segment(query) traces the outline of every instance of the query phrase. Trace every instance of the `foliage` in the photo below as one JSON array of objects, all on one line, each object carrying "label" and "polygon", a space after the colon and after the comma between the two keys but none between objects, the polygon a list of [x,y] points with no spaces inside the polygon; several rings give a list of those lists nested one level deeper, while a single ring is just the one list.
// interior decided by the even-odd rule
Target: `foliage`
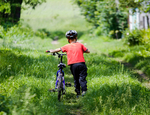
[{"label": "foliage", "polygon": [[97,5],[96,7],[97,1],[100,1],[98,0],[75,0],[75,1],[81,8],[82,13],[85,17],[85,19],[94,25],[97,26],[97,22],[96,15],[97,7],[96,9]]},{"label": "foliage", "polygon": [[28,5],[32,6],[33,10],[37,5],[43,4],[41,3],[46,2],[46,0],[23,0],[23,2],[27,5]]},{"label": "foliage", "polygon": [[123,0],[119,0],[119,6],[125,8],[137,8],[141,7],[141,2],[145,1],[143,0],[139,0],[141,1],[137,2],[134,0],[126,0],[126,2]]},{"label": "foliage", "polygon": [[[4,11],[4,9],[6,13],[9,13],[10,12],[10,8],[11,6],[9,5],[13,5],[17,7],[18,6],[20,6],[19,2],[20,4],[20,1],[23,1],[24,4],[28,6],[32,6],[30,7],[34,8],[38,5],[42,4],[42,3],[47,1],[45,0],[3,0],[1,1],[0,2],[0,11]],[[22,2],[21,3],[22,5]]]},{"label": "foliage", "polygon": [[32,29],[28,27],[24,27],[20,24],[18,25],[16,25],[9,28],[5,28],[5,30],[1,25],[0,27],[0,31],[1,29],[0,34],[0,38],[4,39],[3,40],[3,46],[7,46],[10,42],[13,46],[13,44],[19,44],[17,43],[22,44],[20,43],[24,40],[30,39],[34,34],[34,31],[30,30]]},{"label": "foliage", "polygon": [[2,21],[0,23],[2,26],[5,22],[9,22],[16,23],[20,20],[21,9],[22,5],[23,2],[27,7],[26,8],[32,7],[34,10],[36,6],[44,2],[46,2],[46,0],[3,0],[1,1],[0,2],[0,18]]},{"label": "foliage", "polygon": [[135,12],[136,7],[137,8],[141,10],[139,11],[149,12],[150,8],[150,5],[149,0],[126,0],[126,2],[123,1],[125,0],[119,0],[119,6],[125,9],[133,8]]},{"label": "foliage", "polygon": [[148,49],[150,52],[150,29],[146,29],[148,30],[143,30],[142,38],[142,42]]},{"label": "foliage", "polygon": [[126,31],[124,31],[124,33],[125,43],[130,46],[139,45],[143,44],[144,45],[149,49],[150,43],[150,36],[149,32],[150,34],[150,29],[144,30],[135,29],[133,30],[126,29]]},{"label": "foliage", "polygon": [[4,37],[6,32],[5,31],[3,27],[1,25],[0,27],[0,38],[3,38]]},{"label": "foliage", "polygon": [[[114,31],[111,37],[116,38],[120,38],[121,36],[122,31],[127,27],[127,13],[124,13],[121,9],[117,9],[116,2],[113,0],[110,1],[106,0],[75,0],[75,1],[79,6],[81,9],[82,13],[85,17],[85,19],[91,23],[97,28],[99,25],[102,28],[103,32],[103,34],[108,35],[108,34],[110,31]],[[98,28],[98,30],[97,33],[99,30]],[[99,33],[101,33],[100,31]]]},{"label": "foliage", "polygon": [[99,23],[101,26],[103,31],[106,31],[105,34],[106,32],[106,36],[109,32],[113,31],[110,35],[110,37],[117,38],[121,38],[121,34],[123,31],[127,26],[127,13],[126,13],[122,11],[120,10],[122,9],[117,9],[116,4],[114,0],[107,2],[99,2],[97,5],[97,9],[99,13]]},{"label": "foliage", "polygon": [[138,29],[131,30],[127,29],[126,30],[124,33],[125,43],[130,46],[138,45],[142,44],[142,39],[143,31]]},{"label": "foliage", "polygon": [[[8,96],[0,94],[0,115],[1,115],[1,111],[5,112],[9,112],[9,107],[6,105],[10,104],[10,102],[9,98],[6,97]],[[1,85],[0,87],[2,87]],[[2,92],[1,91],[1,93],[2,93]],[[2,113],[2,115],[3,115],[3,114]]]},{"label": "foliage", "polygon": [[1,1],[0,4],[0,12],[10,13],[10,3],[8,2]]}]

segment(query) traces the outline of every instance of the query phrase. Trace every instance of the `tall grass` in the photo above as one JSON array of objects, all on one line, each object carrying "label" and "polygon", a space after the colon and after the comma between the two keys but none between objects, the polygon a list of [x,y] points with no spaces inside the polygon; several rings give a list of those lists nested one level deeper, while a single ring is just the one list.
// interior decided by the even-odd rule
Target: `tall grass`
[{"label": "tall grass", "polygon": [[[42,44],[45,44],[44,40],[46,39],[39,41],[35,42],[35,47],[40,41],[41,45],[36,50],[16,48],[1,48],[1,60],[3,60],[0,67],[1,71],[1,80],[0,91],[2,103],[0,107],[1,111],[4,111],[9,114],[28,114],[26,115],[35,114],[74,114],[77,112],[81,114],[125,114],[147,114],[150,112],[149,107],[150,95],[150,91],[139,82],[136,77],[131,74],[129,70],[125,69],[123,65],[105,56],[98,53],[93,53],[89,55],[85,54],[86,63],[88,68],[88,75],[87,79],[88,83],[88,91],[86,96],[77,99],[73,87],[66,89],[67,91],[62,102],[57,102],[57,93],[51,93],[48,91],[50,88],[54,88],[55,82],[55,75],[57,70],[57,66],[58,60],[50,55],[45,54],[41,52]],[[73,84],[73,79],[69,70],[68,66],[65,70],[65,79]],[[65,59],[64,59],[66,64],[66,57]],[[89,41],[86,41],[87,44]],[[45,46],[46,48],[49,46]]]}]

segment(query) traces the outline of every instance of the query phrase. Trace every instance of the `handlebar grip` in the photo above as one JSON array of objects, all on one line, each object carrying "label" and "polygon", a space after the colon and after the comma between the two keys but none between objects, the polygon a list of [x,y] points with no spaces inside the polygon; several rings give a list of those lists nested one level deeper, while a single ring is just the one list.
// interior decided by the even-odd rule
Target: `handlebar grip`
[{"label": "handlebar grip", "polygon": [[50,53],[49,49],[48,51],[47,49],[46,53]]}]

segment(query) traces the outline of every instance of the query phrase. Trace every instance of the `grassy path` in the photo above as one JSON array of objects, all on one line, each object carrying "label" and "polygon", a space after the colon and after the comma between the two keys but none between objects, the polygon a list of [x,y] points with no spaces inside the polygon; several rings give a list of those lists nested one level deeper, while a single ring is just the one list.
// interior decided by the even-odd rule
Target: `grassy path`
[{"label": "grassy path", "polygon": [[[99,113],[103,114],[107,113],[104,108],[103,112],[99,112],[101,111],[99,109],[102,107],[98,104],[99,102],[100,96],[98,99],[97,96],[101,95],[104,100],[100,100],[102,101],[109,100],[105,99],[107,98],[113,101],[114,101],[112,95],[117,96],[114,94],[114,89],[116,90],[115,92],[120,91],[122,92],[120,96],[118,94],[116,99],[120,98],[122,98],[118,100],[121,102],[117,103],[119,104],[114,106],[118,106],[117,108],[119,108],[120,103],[122,103],[123,99],[125,99],[125,103],[123,103],[127,105],[123,106],[130,111],[131,108],[126,107],[131,106],[135,100],[133,99],[129,101],[128,98],[131,92],[132,97],[133,95],[134,97],[134,92],[139,91],[140,88],[144,88],[145,91],[146,89],[141,85],[143,84],[144,85],[146,83],[140,83],[137,78],[137,77],[134,73],[133,75],[133,70],[128,69],[128,68],[124,67],[121,62],[110,57],[103,55],[110,52],[111,51],[113,51],[112,47],[115,49],[120,47],[120,45],[117,46],[116,43],[120,43],[121,45],[121,41],[109,41],[101,39],[97,39],[93,40],[94,44],[95,45],[90,45],[91,43],[91,39],[87,41],[87,37],[83,37],[82,42],[88,46],[93,53],[89,56],[90,55],[85,55],[85,56],[89,70],[89,76],[87,77],[88,81],[89,92],[88,92],[87,96],[86,96],[82,98],[82,96],[78,101],[75,97],[74,88],[69,89],[68,91],[72,94],[74,98],[70,97],[72,98],[69,99],[67,94],[63,104],[68,105],[72,106],[71,107],[67,107],[67,111],[71,112],[67,113],[64,114],[79,115]],[[124,111],[123,114],[127,114],[129,112],[123,110],[119,111],[118,109],[116,110],[113,112],[109,109],[108,109],[110,113],[114,114],[118,114],[122,111]],[[94,47],[98,47],[99,45],[100,43],[101,45],[101,51],[96,51]],[[101,88],[99,87],[103,87],[100,91],[104,92],[103,93],[99,95],[99,91],[97,89]],[[110,106],[106,104],[107,102],[102,106],[108,107]],[[127,88],[127,92],[125,93],[123,88]],[[90,105],[87,105],[92,103],[94,105],[88,106]],[[71,99],[71,104],[70,102],[67,101]],[[95,107],[95,110],[90,109]],[[107,49],[106,49],[102,47],[107,47]],[[111,85],[113,88],[111,89],[110,90]],[[135,103],[135,106],[139,106],[138,104],[136,105]],[[96,107],[98,107],[98,110],[96,110]],[[112,108],[112,105],[109,107]],[[108,44],[107,46],[104,44]],[[135,90],[134,86],[136,86]],[[131,87],[131,91],[130,93],[130,89]],[[108,94],[106,93],[109,92]],[[73,102],[72,99],[74,100]]]},{"label": "grassy path", "polygon": [[[51,114],[74,115],[78,115],[107,114],[121,114],[121,113],[125,115],[130,113],[134,113],[141,112],[145,114],[149,112],[149,108],[147,107],[149,103],[149,91],[143,84],[139,82],[134,74],[118,62],[109,57],[103,55],[103,51],[107,52],[110,48],[112,50],[112,42],[116,47],[116,41],[106,42],[111,44],[107,46],[107,50],[102,48],[106,41],[101,39],[95,39],[95,44],[92,46],[90,46],[92,37],[88,41],[86,36],[82,38],[82,43],[87,45],[93,53],[89,54],[91,55],[85,54],[86,63],[88,67],[88,75],[87,79],[88,83],[88,91],[86,96],[82,98],[76,99],[76,95],[74,91],[74,87],[69,87],[66,89],[67,91],[62,102],[57,102],[57,93],[52,93],[48,92],[48,88],[54,88],[55,80],[55,73],[57,70],[56,66],[58,62],[57,58],[43,53],[49,46],[48,40],[51,43],[50,39],[36,39],[25,42],[24,48],[11,47],[6,49],[4,48],[0,49],[1,58],[4,61],[1,64],[1,81],[0,93],[6,97],[5,105],[9,106],[10,111],[21,115],[25,113],[31,115],[27,112],[29,111],[34,114]],[[73,78],[69,70],[68,66],[65,70],[65,80],[73,84]],[[61,43],[54,46],[51,46],[51,48],[55,48],[61,45],[66,44],[63,39],[61,39],[57,42]],[[96,47],[101,43],[101,52],[98,52],[99,50],[94,53],[95,48],[94,50],[93,46]],[[29,49],[25,49],[32,45],[34,41],[35,44]],[[38,46],[36,50],[31,49]],[[64,59],[64,60],[66,64],[66,59]],[[12,102],[10,105],[10,101]]]}]

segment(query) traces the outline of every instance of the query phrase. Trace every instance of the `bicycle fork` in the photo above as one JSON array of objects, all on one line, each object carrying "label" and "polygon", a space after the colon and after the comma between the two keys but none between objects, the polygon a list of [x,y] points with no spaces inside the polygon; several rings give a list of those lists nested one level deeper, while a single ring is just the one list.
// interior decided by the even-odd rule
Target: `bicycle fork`
[{"label": "bicycle fork", "polygon": [[64,71],[62,71],[61,69],[57,71],[56,79],[55,88],[56,90],[58,87],[58,82],[62,82],[62,87],[65,91],[65,82],[64,75]]}]

